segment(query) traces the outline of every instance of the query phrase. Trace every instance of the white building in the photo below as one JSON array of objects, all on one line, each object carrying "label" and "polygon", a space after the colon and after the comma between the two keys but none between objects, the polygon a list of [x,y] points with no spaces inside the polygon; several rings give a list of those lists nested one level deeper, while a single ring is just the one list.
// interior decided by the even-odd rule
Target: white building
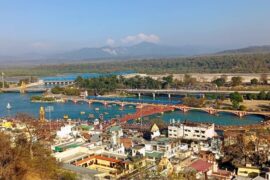
[{"label": "white building", "polygon": [[181,145],[180,139],[161,138],[158,138],[158,139],[146,142],[145,145],[145,153],[149,155],[156,153],[162,154],[163,158],[164,157],[170,158],[173,157],[180,151]]},{"label": "white building", "polygon": [[64,125],[66,126],[62,126],[60,130],[56,132],[57,137],[61,139],[64,138],[70,138],[72,135],[75,136],[79,133],[78,132],[71,129],[75,126],[73,125]]},{"label": "white building", "polygon": [[206,140],[209,138],[213,138],[215,135],[215,128],[214,124],[208,125],[204,124],[186,123],[182,123],[178,124],[173,124],[169,126],[168,127],[168,137],[171,138],[180,138],[187,139],[202,140]]},{"label": "white building", "polygon": [[160,132],[159,128],[156,124],[153,124],[152,128],[151,126],[151,139],[155,139],[153,138],[158,137],[161,135]]},{"label": "white building", "polygon": [[109,130],[109,131],[111,135],[111,143],[114,145],[116,145],[120,144],[120,137],[124,136],[123,135],[123,131],[121,127],[119,126],[112,126]]}]

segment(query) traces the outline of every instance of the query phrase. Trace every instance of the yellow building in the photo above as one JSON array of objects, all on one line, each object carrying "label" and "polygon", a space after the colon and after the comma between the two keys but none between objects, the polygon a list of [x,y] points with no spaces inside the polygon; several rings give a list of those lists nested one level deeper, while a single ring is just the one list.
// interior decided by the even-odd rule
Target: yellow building
[{"label": "yellow building", "polygon": [[1,126],[7,129],[11,129],[13,127],[13,123],[11,122],[5,121],[7,122],[3,122]]},{"label": "yellow building", "polygon": [[237,173],[237,175],[245,177],[248,177],[249,174],[254,173],[260,174],[260,169],[256,167],[239,167]]},{"label": "yellow building", "polygon": [[146,160],[145,158],[141,158],[137,160],[133,161],[128,161],[123,159],[119,159],[111,157],[108,157],[100,155],[94,155],[79,161],[74,164],[74,165],[83,167],[98,171],[103,173],[114,178],[118,178],[122,176],[127,175],[132,172],[133,172],[138,169],[146,166]]}]

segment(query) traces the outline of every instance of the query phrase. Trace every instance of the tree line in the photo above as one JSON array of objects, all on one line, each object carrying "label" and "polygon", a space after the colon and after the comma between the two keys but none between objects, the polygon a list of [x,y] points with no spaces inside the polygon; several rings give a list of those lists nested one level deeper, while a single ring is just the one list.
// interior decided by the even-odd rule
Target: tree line
[{"label": "tree line", "polygon": [[141,73],[157,74],[168,73],[237,73],[265,73],[270,71],[270,53],[262,53],[260,54],[244,54],[222,55],[201,56],[191,57],[167,58],[155,59],[133,60],[123,61],[91,62],[72,64],[48,65],[41,65],[32,67],[8,68],[0,69],[2,71],[9,75],[23,76],[24,75],[34,75],[38,76],[43,75],[53,75],[67,73],[93,73],[100,72],[98,73],[132,70]]}]

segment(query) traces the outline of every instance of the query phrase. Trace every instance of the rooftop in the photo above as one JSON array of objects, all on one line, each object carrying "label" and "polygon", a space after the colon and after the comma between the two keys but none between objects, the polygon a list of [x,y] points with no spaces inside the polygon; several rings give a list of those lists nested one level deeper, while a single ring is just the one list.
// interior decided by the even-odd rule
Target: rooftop
[{"label": "rooftop", "polygon": [[208,162],[201,159],[199,159],[197,160],[190,165],[190,167],[194,169],[198,172],[207,172],[210,168],[212,165],[212,163],[208,163]]}]

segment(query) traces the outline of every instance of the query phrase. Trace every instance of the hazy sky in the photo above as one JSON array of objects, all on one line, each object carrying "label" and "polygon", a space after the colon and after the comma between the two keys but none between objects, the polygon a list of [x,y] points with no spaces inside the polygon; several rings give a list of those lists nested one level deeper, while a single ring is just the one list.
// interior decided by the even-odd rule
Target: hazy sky
[{"label": "hazy sky", "polygon": [[191,45],[196,45],[210,47],[230,48],[241,47],[252,45],[270,44],[270,0],[159,0],[0,0],[0,53],[3,54],[35,52],[50,52],[67,50],[87,47],[128,45],[144,41],[176,46]]}]

